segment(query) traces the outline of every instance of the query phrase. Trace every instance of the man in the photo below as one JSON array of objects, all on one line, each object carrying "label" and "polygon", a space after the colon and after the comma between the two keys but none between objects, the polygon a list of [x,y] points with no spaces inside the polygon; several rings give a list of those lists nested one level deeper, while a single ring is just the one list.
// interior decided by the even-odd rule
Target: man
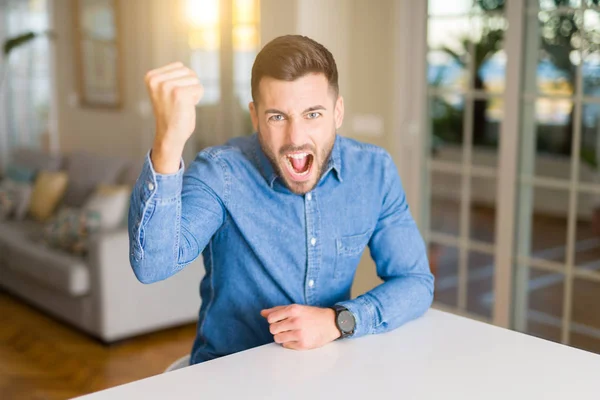
[{"label": "man", "polygon": [[[378,147],[337,136],[344,114],[344,102],[338,91],[338,76],[334,58],[326,48],[305,36],[282,36],[268,43],[257,56],[252,71],[250,113],[256,132],[253,136],[233,139],[226,145],[202,150],[185,173],[181,158],[183,147],[195,128],[195,104],[201,99],[202,88],[195,74],[179,62],[148,72],[146,79],[156,119],[156,137],[131,198],[129,226],[132,268],[141,283],[160,281],[178,272],[202,253],[207,272],[200,285],[202,302],[191,362],[198,363],[274,341],[289,349],[314,349],[340,338],[385,332],[425,313],[433,299],[433,277],[429,270],[424,243],[411,216],[397,171],[388,153]],[[351,301],[350,290],[360,257],[367,244],[384,284]]]}]

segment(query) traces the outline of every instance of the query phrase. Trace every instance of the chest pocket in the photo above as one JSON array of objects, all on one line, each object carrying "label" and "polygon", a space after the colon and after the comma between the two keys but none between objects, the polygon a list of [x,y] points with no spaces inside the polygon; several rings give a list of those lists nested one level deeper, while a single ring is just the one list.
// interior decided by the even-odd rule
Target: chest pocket
[{"label": "chest pocket", "polygon": [[362,234],[341,237],[336,240],[336,263],[334,273],[334,279],[341,279],[348,278],[353,276],[361,256],[365,249],[373,231],[369,231]]}]

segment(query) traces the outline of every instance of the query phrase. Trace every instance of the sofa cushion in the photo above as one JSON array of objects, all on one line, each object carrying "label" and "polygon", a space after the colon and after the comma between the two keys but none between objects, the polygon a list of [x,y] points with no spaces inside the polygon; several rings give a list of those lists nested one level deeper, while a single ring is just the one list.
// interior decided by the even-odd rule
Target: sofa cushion
[{"label": "sofa cushion", "polygon": [[101,184],[84,205],[83,210],[94,211],[100,216],[100,229],[103,231],[113,231],[125,224],[127,213],[129,206],[129,200],[131,192],[131,187],[127,185],[107,185]]},{"label": "sofa cushion", "polygon": [[127,164],[126,160],[121,159],[114,157],[106,157],[82,151],[73,153],[68,157],[67,164],[67,172],[69,176],[69,183],[64,200],[65,205],[71,207],[82,207],[88,198],[99,184],[115,184],[118,180]]},{"label": "sofa cushion", "polygon": [[16,204],[16,200],[13,194],[10,190],[5,187],[0,187],[0,220],[3,220],[9,217],[13,212],[15,208]]},{"label": "sofa cushion", "polygon": [[30,215],[39,222],[43,222],[52,217],[64,195],[68,182],[68,175],[64,172],[55,172],[41,171],[37,176],[30,199],[29,210]]},{"label": "sofa cushion", "polygon": [[100,229],[100,222],[101,216],[99,212],[92,210],[84,210],[73,208],[65,208],[60,211],[56,217],[46,225],[44,233],[44,242],[54,248],[61,249],[73,254],[82,255],[87,254],[89,237]]},{"label": "sofa cushion", "polygon": [[11,164],[37,171],[41,170],[52,171],[57,171],[61,169],[62,163],[62,156],[58,155],[47,154],[42,151],[29,148],[18,148],[12,153],[11,160]]},{"label": "sofa cushion", "polygon": [[13,218],[17,220],[23,220],[27,214],[29,207],[33,190],[33,184],[22,183],[24,184],[13,184],[12,192],[16,200],[15,210],[14,211]]},{"label": "sofa cushion", "polygon": [[30,201],[33,188],[32,184],[28,183],[19,183],[8,180],[4,180],[0,185],[0,219],[11,217],[17,220],[22,220],[25,216],[29,208]]},{"label": "sofa cushion", "polygon": [[89,292],[90,285],[88,268],[83,258],[52,249],[31,239],[42,230],[42,226],[30,220],[23,221],[10,221],[0,222],[0,268],[8,268],[45,286],[74,297],[84,295]]},{"label": "sofa cushion", "polygon": [[30,167],[26,166],[22,166],[15,164],[9,164],[6,169],[6,178],[14,182],[21,183],[31,183],[34,181],[36,170]]}]

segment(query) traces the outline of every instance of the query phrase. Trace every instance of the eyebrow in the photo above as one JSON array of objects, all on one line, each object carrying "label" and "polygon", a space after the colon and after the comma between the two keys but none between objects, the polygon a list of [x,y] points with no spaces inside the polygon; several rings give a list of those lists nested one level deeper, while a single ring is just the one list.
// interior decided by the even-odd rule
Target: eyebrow
[{"label": "eyebrow", "polygon": [[[323,106],[319,105],[315,105],[308,108],[303,111],[302,114],[309,112],[320,110],[325,110],[327,109]],[[265,109],[265,114],[277,114],[288,115],[284,112],[276,109],[267,109],[266,111]]]}]

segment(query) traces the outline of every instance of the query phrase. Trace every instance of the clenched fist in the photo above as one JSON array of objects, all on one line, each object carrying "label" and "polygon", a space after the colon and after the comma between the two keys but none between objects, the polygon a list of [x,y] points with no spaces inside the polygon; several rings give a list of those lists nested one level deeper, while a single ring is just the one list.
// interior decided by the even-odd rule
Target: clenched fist
[{"label": "clenched fist", "polygon": [[176,172],[179,168],[180,160],[185,143],[195,129],[196,117],[195,105],[201,100],[203,89],[195,72],[184,66],[180,61],[148,72],[145,77],[146,85],[152,102],[156,125],[156,131],[151,156],[154,168],[158,173],[167,174]]},{"label": "clenched fist", "polygon": [[274,337],[274,341],[289,349],[300,350],[307,350],[321,347],[339,338],[341,334],[335,324],[335,312],[329,308],[321,308],[295,304],[285,306],[279,306],[267,309],[261,311],[261,315],[266,318],[270,325],[270,331]]}]

